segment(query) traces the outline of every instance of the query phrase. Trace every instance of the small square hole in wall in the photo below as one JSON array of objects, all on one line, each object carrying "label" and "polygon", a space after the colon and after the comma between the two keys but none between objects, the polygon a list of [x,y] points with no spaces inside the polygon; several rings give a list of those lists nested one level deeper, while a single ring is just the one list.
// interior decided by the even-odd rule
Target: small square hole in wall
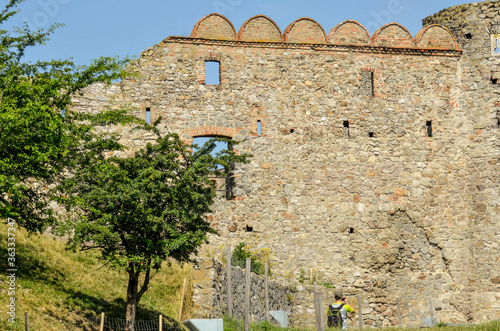
[{"label": "small square hole in wall", "polygon": [[290,133],[294,133],[294,129],[292,129],[294,128],[290,129]]},{"label": "small square hole in wall", "polygon": [[253,227],[248,225],[246,225],[246,232],[253,232]]},{"label": "small square hole in wall", "polygon": [[467,39],[472,39],[472,34],[470,33],[468,33],[463,36]]},{"label": "small square hole in wall", "polygon": [[348,230],[350,234],[354,233],[355,229],[354,231],[354,228],[348,228]]},{"label": "small square hole in wall", "polygon": [[368,135],[371,139],[372,138],[375,136],[374,133],[375,132],[369,132]]},{"label": "small square hole in wall", "polygon": [[498,84],[498,79],[492,77],[491,79],[491,83],[494,84]]},{"label": "small square hole in wall", "polygon": [[205,61],[205,84],[208,85],[220,85],[220,62],[216,61]]}]

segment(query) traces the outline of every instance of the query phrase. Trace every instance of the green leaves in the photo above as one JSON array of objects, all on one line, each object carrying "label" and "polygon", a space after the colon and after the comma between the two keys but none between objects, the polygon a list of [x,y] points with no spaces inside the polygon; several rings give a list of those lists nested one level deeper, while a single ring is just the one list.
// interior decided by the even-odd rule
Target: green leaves
[{"label": "green leaves", "polygon": [[92,164],[77,171],[74,177],[65,180],[63,190],[72,194],[66,201],[68,210],[80,210],[74,230],[74,235],[71,241],[71,245],[102,250],[103,257],[113,265],[125,267],[132,263],[134,270],[145,270],[155,267],[168,258],[173,258],[180,262],[189,261],[200,245],[205,242],[209,233],[215,233],[206,218],[215,197],[215,193],[209,177],[213,174],[213,166],[222,162],[246,162],[247,155],[237,155],[231,150],[219,154],[224,157],[210,155],[215,146],[209,143],[193,154],[190,147],[184,144],[175,133],[158,138],[155,144],[148,144],[145,148],[138,151],[133,157],[123,158],[94,159]]},{"label": "green leaves", "polygon": [[[11,217],[30,231],[42,231],[56,220],[50,206],[51,201],[61,193],[54,189],[54,185],[76,169],[89,163],[94,157],[103,158],[104,151],[122,149],[115,136],[98,135],[94,129],[98,125],[107,125],[113,123],[129,123],[136,120],[124,110],[106,112],[98,115],[80,114],[69,111],[72,94],[95,82],[110,83],[126,74],[121,70],[128,59],[108,58],[98,58],[87,66],[78,66],[69,60],[53,60],[48,62],[26,63],[22,61],[25,52],[28,48],[43,44],[59,25],[55,25],[46,30],[31,31],[25,26],[10,31],[0,29],[0,142],[0,217],[4,218]],[[16,6],[24,0],[10,0],[0,14],[0,25],[6,24],[9,19],[18,13]],[[61,116],[63,108],[66,112]]]}]

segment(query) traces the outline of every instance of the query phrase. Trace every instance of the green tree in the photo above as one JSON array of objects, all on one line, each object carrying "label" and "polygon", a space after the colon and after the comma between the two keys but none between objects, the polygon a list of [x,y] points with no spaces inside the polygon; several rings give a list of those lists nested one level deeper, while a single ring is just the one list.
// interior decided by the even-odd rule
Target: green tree
[{"label": "green tree", "polygon": [[215,145],[213,139],[194,152],[191,146],[184,144],[176,134],[170,134],[163,137],[159,136],[155,144],[149,144],[131,157],[122,158],[114,157],[95,161],[92,166],[82,169],[64,183],[66,191],[73,193],[66,200],[67,209],[77,211],[75,216],[71,213],[74,220],[70,242],[70,248],[86,250],[95,249],[100,250],[103,259],[111,265],[128,273],[128,281],[126,306],[126,330],[133,331],[137,306],[141,298],[147,290],[153,273],[161,267],[162,262],[172,258],[180,262],[190,261],[202,243],[207,241],[207,234],[216,233],[211,227],[206,217],[215,198],[214,186],[209,176],[225,176],[230,173],[234,162],[246,162],[247,155],[238,155],[232,151],[233,142],[227,140],[229,148],[212,156]]},{"label": "green tree", "polygon": [[126,61],[115,58],[99,58],[87,66],[78,66],[69,60],[54,60],[46,62],[27,63],[22,61],[26,50],[31,47],[44,44],[59,25],[53,26],[46,30],[31,31],[27,25],[21,28],[3,29],[11,18],[19,12],[16,7],[25,0],[10,0],[0,13],[0,218],[12,217],[20,225],[31,231],[41,231],[56,219],[49,205],[52,199],[57,193],[52,189],[64,174],[71,173],[76,166],[83,166],[94,156],[101,155],[104,150],[121,148],[117,142],[116,137],[99,135],[92,129],[97,125],[131,121],[132,117],[126,115],[126,111],[112,111],[93,116],[86,114],[78,114],[68,110],[72,95],[94,82],[103,82],[108,83],[124,75],[122,68]]}]

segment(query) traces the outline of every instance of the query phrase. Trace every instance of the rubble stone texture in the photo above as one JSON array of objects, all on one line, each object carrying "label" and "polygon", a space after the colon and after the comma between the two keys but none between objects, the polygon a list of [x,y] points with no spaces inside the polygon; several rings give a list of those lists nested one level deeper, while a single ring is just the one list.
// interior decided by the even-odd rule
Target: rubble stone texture
[{"label": "rubble stone texture", "polygon": [[[363,26],[354,21],[344,21],[327,33],[312,19],[302,18],[291,24],[282,32],[271,19],[260,15],[247,20],[238,33],[227,18],[217,14],[208,15],[197,23],[190,37],[170,37],[144,51],[130,68],[139,75],[106,89],[96,84],[74,99],[76,110],[96,112],[108,107],[132,107],[142,119],[149,108],[152,122],[161,115],[164,132],[177,132],[188,144],[197,136],[220,135],[240,141],[237,150],[253,154],[249,164],[236,166],[233,199],[227,200],[221,195],[213,207],[212,225],[220,234],[210,239],[214,252],[244,241],[258,248],[271,248],[275,281],[294,283],[303,275],[317,274],[318,283],[330,283],[363,300],[364,325],[380,327],[398,324],[396,301],[400,299],[403,325],[411,327],[423,326],[422,317],[429,317],[429,299],[437,320],[449,323],[481,322],[500,318],[500,249],[499,188],[500,57],[492,53],[491,34],[500,34],[500,1],[488,1],[452,7],[424,19],[424,29],[413,38],[405,28],[394,23],[384,26],[370,37]],[[295,300],[294,319],[299,325],[314,325],[313,301]],[[127,144],[137,149],[153,138],[126,127],[115,127]],[[220,85],[205,85],[205,61],[220,62]],[[260,120],[261,133],[256,132]]]}]

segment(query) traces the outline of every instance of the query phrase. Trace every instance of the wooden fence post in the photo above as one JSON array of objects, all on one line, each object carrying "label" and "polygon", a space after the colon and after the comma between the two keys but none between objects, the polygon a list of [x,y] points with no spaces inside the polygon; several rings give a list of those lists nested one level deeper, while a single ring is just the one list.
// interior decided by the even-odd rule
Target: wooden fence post
[{"label": "wooden fence post", "polygon": [[182,293],[181,298],[181,300],[179,312],[179,319],[178,317],[179,322],[181,322],[183,306],[184,303],[184,299],[186,288],[187,279],[185,278],[184,277]]},{"label": "wooden fence post", "polygon": [[269,266],[267,262],[265,265],[265,315],[266,321],[270,322],[269,313],[269,286],[268,282]]},{"label": "wooden fence post", "polygon": [[163,330],[162,323],[162,315],[160,315],[159,318],[159,331],[162,331]]},{"label": "wooden fence post", "polygon": [[101,318],[100,331],[104,331],[104,326],[105,314],[104,311],[101,315]]},{"label": "wooden fence post", "polygon": [[249,331],[250,307],[250,285],[251,259],[249,258],[246,259],[245,278],[245,284],[246,282],[245,291],[245,301],[244,308],[245,312],[244,321],[244,331]]},{"label": "wooden fence post", "polygon": [[27,312],[25,312],[25,331],[29,331],[29,317]]},{"label": "wooden fence post", "polygon": [[432,303],[430,298],[429,300],[430,315],[431,319],[431,327],[432,327],[436,326],[434,324],[434,316]]},{"label": "wooden fence post", "polygon": [[358,302],[359,320],[359,329],[363,330],[363,325],[362,308],[362,299],[360,294],[358,294]]},{"label": "wooden fence post", "polygon": [[314,302],[316,321],[316,326],[318,331],[325,331],[325,324],[323,308],[323,293],[319,292],[319,293],[314,292]]},{"label": "wooden fence post", "polygon": [[232,318],[232,258],[231,245],[230,245],[226,247],[227,279],[227,309],[228,317]]},{"label": "wooden fence post", "polygon": [[397,306],[398,322],[399,328],[403,327],[402,326],[402,323],[400,307],[400,300],[398,297],[397,302]]}]

